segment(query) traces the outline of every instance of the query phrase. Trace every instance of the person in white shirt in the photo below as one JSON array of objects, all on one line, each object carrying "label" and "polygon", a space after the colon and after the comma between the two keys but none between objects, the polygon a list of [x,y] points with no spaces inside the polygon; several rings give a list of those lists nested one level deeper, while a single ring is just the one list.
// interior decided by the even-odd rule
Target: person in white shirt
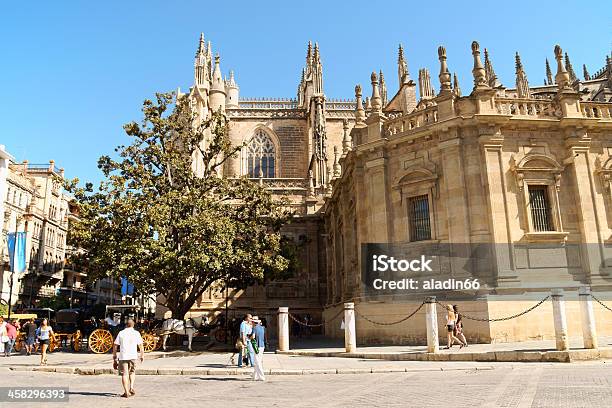
[{"label": "person in white shirt", "polygon": [[[122,378],[122,383],[124,390],[122,397],[126,398],[135,395],[134,387],[135,373],[135,365],[138,357],[142,363],[144,356],[143,340],[139,332],[134,329],[135,323],[133,319],[128,319],[125,329],[121,330],[115,339],[113,347],[113,353],[114,367],[117,368]],[[117,357],[117,349],[119,346],[119,354]]]}]

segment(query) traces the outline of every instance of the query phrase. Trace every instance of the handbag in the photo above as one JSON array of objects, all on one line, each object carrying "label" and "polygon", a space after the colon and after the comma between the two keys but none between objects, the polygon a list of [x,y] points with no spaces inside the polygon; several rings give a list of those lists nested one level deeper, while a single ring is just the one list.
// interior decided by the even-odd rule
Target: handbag
[{"label": "handbag", "polygon": [[250,341],[253,348],[255,354],[258,354],[258,348],[256,339],[251,339]]}]

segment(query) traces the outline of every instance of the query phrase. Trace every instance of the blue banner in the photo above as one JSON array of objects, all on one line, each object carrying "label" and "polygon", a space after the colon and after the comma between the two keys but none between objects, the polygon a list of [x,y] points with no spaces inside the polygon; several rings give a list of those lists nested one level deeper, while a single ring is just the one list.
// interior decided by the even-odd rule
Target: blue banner
[{"label": "blue banner", "polygon": [[121,292],[122,296],[133,296],[134,291],[134,287],[125,277],[121,277]]},{"label": "blue banner", "polygon": [[7,239],[8,243],[9,257],[11,270],[16,273],[23,273],[26,269],[26,232],[16,232],[12,233],[8,233]]}]

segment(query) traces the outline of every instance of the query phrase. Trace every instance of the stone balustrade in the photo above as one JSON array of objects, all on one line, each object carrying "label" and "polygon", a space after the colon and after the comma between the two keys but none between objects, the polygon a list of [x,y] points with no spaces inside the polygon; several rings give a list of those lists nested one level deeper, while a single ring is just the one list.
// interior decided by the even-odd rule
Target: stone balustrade
[{"label": "stone balustrade", "polygon": [[612,103],[598,102],[590,101],[588,102],[580,102],[583,117],[588,118],[596,118],[608,120],[612,119]]},{"label": "stone balustrade", "polygon": [[307,189],[308,185],[308,180],[304,178],[252,178],[251,180],[255,182],[260,182],[267,190],[274,191],[280,190],[295,193],[305,193]]},{"label": "stone balustrade", "polygon": [[402,114],[389,118],[385,124],[386,133],[390,136],[431,124],[437,122],[437,106],[431,106],[424,109],[411,112],[410,114],[402,115]]},{"label": "stone balustrade", "polygon": [[246,99],[244,100],[240,100],[238,104],[240,109],[271,109],[275,110],[280,109],[298,109],[297,101],[294,99]]},{"label": "stone balustrade", "polygon": [[557,110],[552,100],[542,99],[510,98],[495,98],[495,105],[496,109],[499,114],[532,118],[553,119],[557,119]]}]

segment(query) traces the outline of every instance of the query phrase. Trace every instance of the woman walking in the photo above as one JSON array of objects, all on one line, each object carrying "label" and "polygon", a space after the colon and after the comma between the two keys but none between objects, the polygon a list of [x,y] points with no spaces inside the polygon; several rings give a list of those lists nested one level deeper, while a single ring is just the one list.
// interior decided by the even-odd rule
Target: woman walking
[{"label": "woman walking", "polygon": [[265,381],[265,377],[264,373],[261,359],[259,357],[259,350],[257,342],[254,333],[250,333],[247,337],[247,349],[254,369],[252,379],[255,381]]},{"label": "woman walking", "polygon": [[8,345],[9,339],[7,329],[7,325],[5,321],[4,320],[3,316],[0,316],[0,353],[5,354],[8,349]]},{"label": "woman walking", "polygon": [[446,305],[447,313],[447,335],[448,345],[446,349],[450,349],[452,346],[454,341],[456,341],[460,344],[460,348],[463,348],[464,344],[461,340],[454,336],[454,333],[456,321],[456,316],[452,305]]},{"label": "woman walking", "polygon": [[463,343],[466,348],[468,345],[465,336],[463,332],[462,316],[459,312],[459,309],[457,305],[453,305],[453,312],[454,310],[456,316],[455,329],[455,336],[459,338]]},{"label": "woman walking", "polygon": [[48,348],[50,344],[50,340],[53,333],[51,326],[49,326],[46,317],[42,321],[40,326],[37,330],[36,335],[40,342],[41,346],[41,361],[40,365],[47,365],[47,358],[46,353]]}]

